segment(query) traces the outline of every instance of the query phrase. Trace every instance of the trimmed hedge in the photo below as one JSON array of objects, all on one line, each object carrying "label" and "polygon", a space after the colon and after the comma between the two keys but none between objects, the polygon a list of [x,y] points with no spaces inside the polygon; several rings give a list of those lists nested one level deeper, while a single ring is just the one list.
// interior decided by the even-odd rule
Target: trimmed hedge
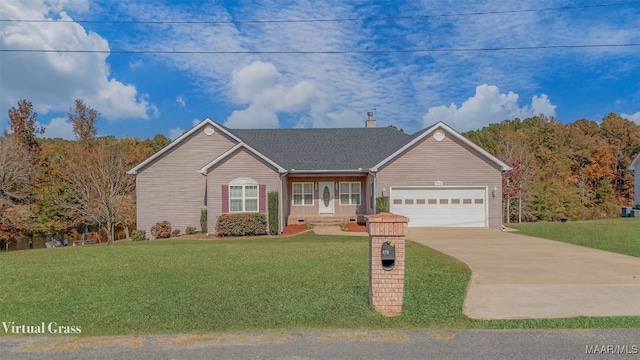
[{"label": "trimmed hedge", "polygon": [[268,211],[269,217],[268,221],[269,229],[269,233],[272,235],[277,235],[279,230],[279,194],[276,190],[268,193]]},{"label": "trimmed hedge", "polygon": [[263,235],[267,235],[267,222],[265,214],[261,213],[242,213],[238,214],[223,214],[218,217],[216,225],[216,228],[218,236],[242,236]]},{"label": "trimmed hedge", "polygon": [[204,208],[201,212],[200,222],[201,228],[202,233],[207,234],[208,232],[207,214],[207,210],[205,209]]},{"label": "trimmed hedge", "polygon": [[390,200],[389,196],[382,196],[380,197],[376,197],[376,213],[387,212],[391,211],[390,210]]}]

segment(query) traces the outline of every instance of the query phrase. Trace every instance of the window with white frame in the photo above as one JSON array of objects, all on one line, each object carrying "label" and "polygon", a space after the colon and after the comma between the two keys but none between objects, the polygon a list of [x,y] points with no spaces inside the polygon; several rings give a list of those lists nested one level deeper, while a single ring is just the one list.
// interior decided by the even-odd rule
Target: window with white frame
[{"label": "window with white frame", "polygon": [[361,205],[361,186],[360,182],[341,182],[339,186],[340,190],[340,205]]},{"label": "window with white frame", "polygon": [[251,179],[241,178],[242,179],[237,179],[231,182],[229,186],[229,211],[233,213],[246,212],[258,212],[258,197],[259,199],[258,183]]},{"label": "window with white frame", "polygon": [[313,205],[313,199],[314,183],[310,182],[304,183],[292,183],[293,205]]}]

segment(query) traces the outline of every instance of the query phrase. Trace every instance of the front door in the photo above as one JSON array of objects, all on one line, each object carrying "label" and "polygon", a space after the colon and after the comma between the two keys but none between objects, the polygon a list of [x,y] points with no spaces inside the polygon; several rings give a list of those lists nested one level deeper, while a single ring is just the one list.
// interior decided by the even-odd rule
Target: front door
[{"label": "front door", "polygon": [[318,185],[319,209],[319,213],[334,213],[334,182],[319,182]]}]

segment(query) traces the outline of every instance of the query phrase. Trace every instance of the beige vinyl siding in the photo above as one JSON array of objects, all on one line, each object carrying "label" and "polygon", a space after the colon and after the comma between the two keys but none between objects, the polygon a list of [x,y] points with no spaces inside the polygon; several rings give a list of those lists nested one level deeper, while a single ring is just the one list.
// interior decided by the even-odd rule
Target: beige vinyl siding
[{"label": "beige vinyl siding", "polygon": [[[222,212],[222,185],[227,185],[232,181],[239,178],[249,178],[255,180],[260,185],[266,185],[266,193],[273,191],[280,192],[279,185],[280,180],[278,171],[266,162],[244,148],[241,148],[230,154],[225,159],[209,169],[207,176],[208,212],[208,228],[210,234],[216,234],[216,225],[217,219]],[[265,209],[268,217],[268,199],[265,193],[266,200]]]},{"label": "beige vinyl siding", "polygon": [[[381,196],[384,187],[387,191],[385,195],[389,195],[390,186],[435,186],[437,181],[441,182],[440,185],[449,187],[464,186],[487,187],[488,195],[489,227],[499,229],[502,223],[501,206],[501,170],[499,165],[495,164],[459,140],[445,132],[447,136],[441,141],[437,141],[430,135],[404,152],[381,168],[377,175],[377,196]],[[491,194],[495,186],[497,193],[494,199]]]},{"label": "beige vinyl siding", "polygon": [[179,229],[183,234],[188,226],[192,226],[200,230],[200,211],[205,208],[205,191],[206,177],[199,173],[199,169],[211,160],[225,152],[234,145],[234,141],[218,131],[209,136],[202,131],[197,131],[144,168],[138,171],[136,178],[137,206],[137,228],[146,230],[147,236],[151,237],[150,230],[155,223],[166,220],[170,222],[173,229]]},{"label": "beige vinyl siding", "polygon": [[634,203],[636,206],[640,205],[640,166],[635,169],[634,171],[634,198]]},{"label": "beige vinyl siding", "polygon": [[[319,213],[319,199],[320,195],[317,186],[317,182],[334,182],[334,187],[333,191],[334,197],[334,214],[339,215],[349,215],[364,214],[368,203],[369,197],[366,192],[366,176],[330,176],[326,177],[314,176],[288,176],[286,182],[287,193],[291,194],[292,183],[302,183],[309,182],[314,184],[314,201],[313,206],[303,205],[293,205],[293,199],[292,195],[287,195],[285,203],[285,218],[291,215],[314,215]],[[340,202],[339,182],[359,182],[361,186],[361,198],[360,205],[341,205]]]}]

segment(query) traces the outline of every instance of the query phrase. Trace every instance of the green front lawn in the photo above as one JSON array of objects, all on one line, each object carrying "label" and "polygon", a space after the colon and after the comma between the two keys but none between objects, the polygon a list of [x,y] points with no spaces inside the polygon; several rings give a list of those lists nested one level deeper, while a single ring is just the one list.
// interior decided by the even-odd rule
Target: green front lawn
[{"label": "green front lawn", "polygon": [[175,239],[117,243],[111,246],[101,245],[22,251],[0,254],[0,268],[2,279],[0,283],[0,321],[31,325],[56,321],[59,325],[80,326],[84,335],[169,334],[241,331],[312,329],[524,328],[640,327],[640,317],[584,318],[546,320],[474,321],[461,314],[470,271],[465,265],[418,244],[407,242],[404,312],[397,318],[385,318],[368,307],[368,238],[346,236],[317,236],[311,232],[287,238],[238,239],[208,241]]},{"label": "green front lawn", "polygon": [[595,220],[587,221],[570,221],[565,223],[555,222],[544,222],[525,224],[508,224],[508,226],[517,229],[521,234],[565,242],[569,243],[633,256],[640,257],[640,218],[618,218],[616,219]]}]

